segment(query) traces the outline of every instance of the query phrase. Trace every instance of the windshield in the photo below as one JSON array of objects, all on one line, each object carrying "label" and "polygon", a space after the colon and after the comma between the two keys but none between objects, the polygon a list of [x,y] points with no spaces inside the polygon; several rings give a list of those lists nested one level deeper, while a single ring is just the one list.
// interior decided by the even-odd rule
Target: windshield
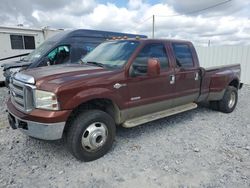
[{"label": "windshield", "polygon": [[111,41],[109,42],[105,42],[96,47],[96,48],[83,58],[81,59],[83,63],[89,63],[97,65],[98,64],[104,66],[102,67],[111,68],[120,68],[127,63],[128,60],[131,55],[137,46],[138,46],[139,42],[135,41]]},{"label": "windshield", "polygon": [[52,41],[47,41],[43,43],[39,46],[27,56],[22,59],[21,61],[29,62],[33,62],[41,57],[52,47],[53,43]]}]

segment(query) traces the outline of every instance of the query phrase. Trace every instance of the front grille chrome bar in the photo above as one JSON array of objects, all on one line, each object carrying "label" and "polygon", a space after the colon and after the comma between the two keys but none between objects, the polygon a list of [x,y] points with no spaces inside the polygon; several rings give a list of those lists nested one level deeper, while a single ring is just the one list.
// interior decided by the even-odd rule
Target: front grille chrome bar
[{"label": "front grille chrome bar", "polygon": [[30,112],[34,107],[34,92],[36,88],[34,85],[28,84],[16,79],[16,76],[13,77],[15,78],[11,78],[10,81],[9,87],[10,91],[11,100],[15,107],[20,110],[24,112]]}]

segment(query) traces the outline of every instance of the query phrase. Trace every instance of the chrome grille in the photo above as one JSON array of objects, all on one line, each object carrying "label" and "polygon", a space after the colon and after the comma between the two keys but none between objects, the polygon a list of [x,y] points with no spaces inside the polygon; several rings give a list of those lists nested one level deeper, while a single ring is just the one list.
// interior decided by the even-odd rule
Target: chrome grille
[{"label": "chrome grille", "polygon": [[24,84],[13,79],[12,79],[10,84],[9,84],[11,99],[13,104],[18,108],[24,111],[25,110],[24,99]]},{"label": "chrome grille", "polygon": [[9,87],[10,91],[11,99],[12,102],[16,107],[17,108],[22,111],[27,112],[31,111],[34,107],[33,91],[34,91],[35,86],[24,83],[13,78],[10,81]]}]

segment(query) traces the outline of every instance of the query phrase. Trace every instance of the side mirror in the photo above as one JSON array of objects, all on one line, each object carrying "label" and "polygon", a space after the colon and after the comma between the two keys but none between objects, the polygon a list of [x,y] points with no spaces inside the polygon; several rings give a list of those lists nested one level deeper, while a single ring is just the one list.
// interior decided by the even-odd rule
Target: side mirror
[{"label": "side mirror", "polygon": [[148,76],[153,77],[151,76],[156,76],[160,74],[160,64],[159,59],[155,58],[149,58],[148,61],[148,65],[147,72]]}]

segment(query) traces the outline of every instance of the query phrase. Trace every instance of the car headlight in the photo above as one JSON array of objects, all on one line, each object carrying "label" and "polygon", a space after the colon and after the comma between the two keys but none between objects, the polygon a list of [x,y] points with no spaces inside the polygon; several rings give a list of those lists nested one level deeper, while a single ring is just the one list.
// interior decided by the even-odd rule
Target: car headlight
[{"label": "car headlight", "polygon": [[57,98],[55,94],[51,92],[39,90],[35,90],[35,107],[38,108],[50,110],[59,110],[59,104],[57,100]]}]

